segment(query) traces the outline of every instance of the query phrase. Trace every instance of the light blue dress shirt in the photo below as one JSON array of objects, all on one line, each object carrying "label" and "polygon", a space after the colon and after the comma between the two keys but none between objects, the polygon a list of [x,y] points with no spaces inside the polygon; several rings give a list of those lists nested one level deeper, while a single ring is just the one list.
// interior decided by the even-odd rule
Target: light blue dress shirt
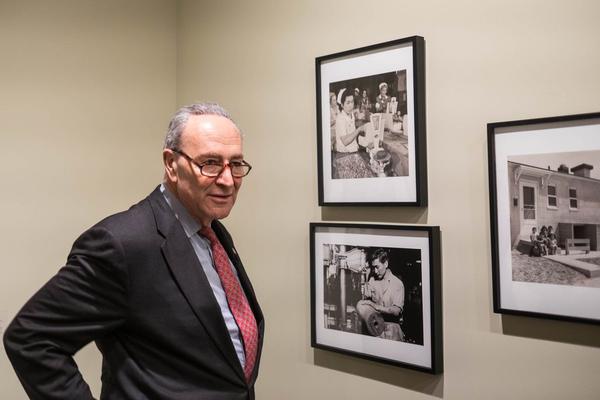
[{"label": "light blue dress shirt", "polygon": [[[182,226],[198,258],[218,303],[227,328],[229,332],[232,342],[242,367],[245,367],[245,354],[239,329],[229,308],[225,292],[222,286],[218,273],[214,267],[212,253],[210,247],[210,241],[198,233],[201,228],[201,226],[189,213],[181,203],[170,191],[164,184],[161,184],[160,189],[165,199],[175,214]],[[235,276],[239,278],[233,265],[230,260],[229,263]]]}]

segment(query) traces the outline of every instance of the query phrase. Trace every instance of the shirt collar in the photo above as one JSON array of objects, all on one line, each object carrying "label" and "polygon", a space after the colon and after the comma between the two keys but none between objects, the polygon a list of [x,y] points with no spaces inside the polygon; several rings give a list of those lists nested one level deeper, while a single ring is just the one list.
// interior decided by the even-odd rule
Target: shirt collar
[{"label": "shirt collar", "polygon": [[188,238],[189,238],[195,234],[199,231],[201,227],[199,223],[192,217],[185,207],[169,189],[161,182],[160,189],[166,201],[175,214],[176,217],[180,222]]},{"label": "shirt collar", "polygon": [[350,115],[345,112],[346,111],[342,111],[344,110],[340,111],[340,115],[341,115],[346,119],[349,121],[353,121],[354,119],[354,115],[352,112]]},{"label": "shirt collar", "polygon": [[385,273],[382,279],[382,280],[391,281],[391,277],[392,273],[388,266]]}]

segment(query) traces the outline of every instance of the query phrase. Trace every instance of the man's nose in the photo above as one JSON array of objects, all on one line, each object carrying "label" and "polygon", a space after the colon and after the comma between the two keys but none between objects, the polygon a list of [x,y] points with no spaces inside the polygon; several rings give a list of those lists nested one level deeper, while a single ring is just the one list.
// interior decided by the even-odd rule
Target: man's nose
[{"label": "man's nose", "polygon": [[233,177],[231,172],[231,168],[229,164],[226,164],[221,172],[217,177],[216,182],[218,185],[227,186],[232,186],[234,182]]}]

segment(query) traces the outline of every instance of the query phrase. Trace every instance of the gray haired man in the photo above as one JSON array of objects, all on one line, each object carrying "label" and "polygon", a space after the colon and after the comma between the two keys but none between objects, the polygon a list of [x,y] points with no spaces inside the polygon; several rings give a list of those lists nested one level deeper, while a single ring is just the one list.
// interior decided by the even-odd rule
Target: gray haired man
[{"label": "gray haired man", "polygon": [[264,320],[254,292],[230,235],[219,221],[230,213],[243,180],[252,168],[243,158],[241,133],[226,111],[217,104],[189,105],[178,110],[170,122],[163,151],[164,181],[150,195],[128,210],[106,218],[82,234],[75,242],[64,267],[25,304],[6,331],[4,338],[6,351],[28,395],[33,399],[92,399],[92,394],[73,359],[73,354],[93,340],[103,355],[101,399],[253,399],[263,339]]}]

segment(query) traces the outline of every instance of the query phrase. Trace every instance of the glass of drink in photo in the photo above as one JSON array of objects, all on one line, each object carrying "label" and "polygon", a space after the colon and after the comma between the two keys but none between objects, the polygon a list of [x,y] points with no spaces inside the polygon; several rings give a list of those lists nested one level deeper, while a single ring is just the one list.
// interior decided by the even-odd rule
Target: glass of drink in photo
[{"label": "glass of drink in photo", "polygon": [[374,134],[373,135],[373,148],[378,150],[380,148],[381,130],[381,114],[377,113],[378,114],[374,114],[370,115],[370,120],[373,130]]}]

